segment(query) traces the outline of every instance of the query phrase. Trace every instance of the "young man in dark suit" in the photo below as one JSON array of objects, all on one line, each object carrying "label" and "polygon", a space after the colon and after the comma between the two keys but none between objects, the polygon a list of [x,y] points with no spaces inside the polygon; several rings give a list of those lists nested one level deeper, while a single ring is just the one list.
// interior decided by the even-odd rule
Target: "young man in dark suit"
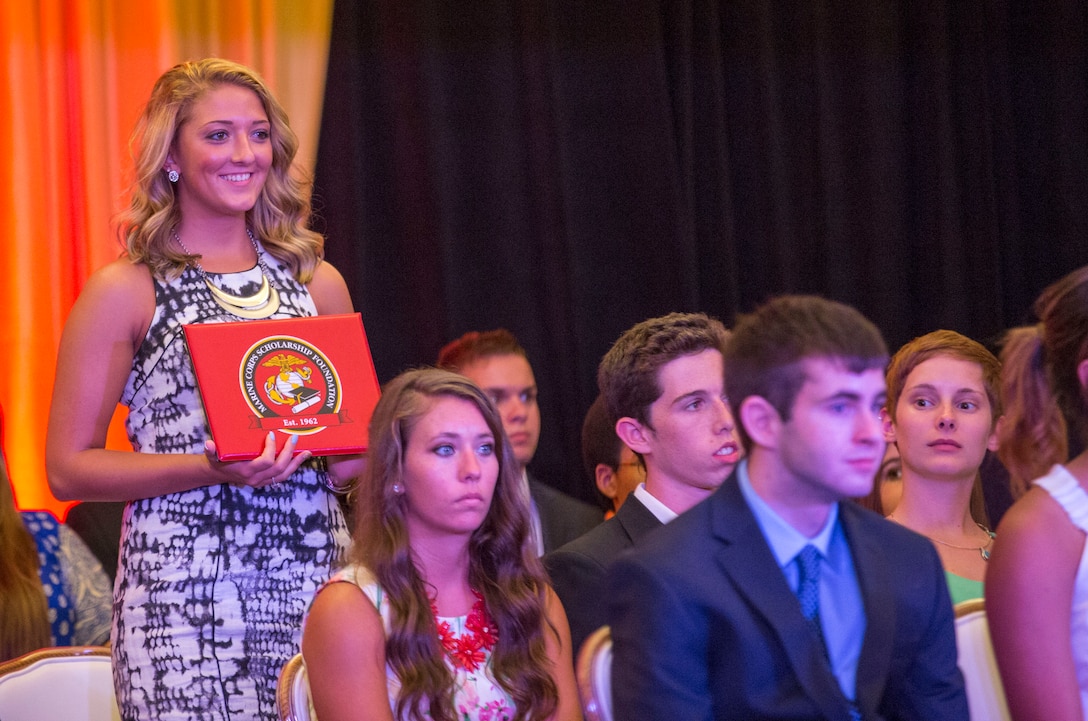
[{"label": "young man in dark suit", "polygon": [[852,307],[810,296],[786,296],[772,300],[738,321],[725,354],[726,390],[735,409],[749,456],[715,494],[614,561],[608,573],[608,616],[614,640],[612,684],[616,718],[731,721],[735,719],[963,721],[969,717],[962,677],[957,667],[952,609],[940,562],[927,540],[846,500],[867,494],[885,451],[879,413],[885,402],[884,369],[888,352],[878,330]]},{"label": "young man in dark suit", "polygon": [[624,333],[602,359],[598,372],[598,385],[618,437],[640,458],[646,469],[645,481],[630,494],[612,519],[546,556],[544,562],[570,622],[573,646],[576,650],[590,633],[605,623],[604,570],[617,555],[711,494],[730,474],[743,455],[724,388],[723,354],[729,333],[720,322],[705,315],[676,313],[643,321]]}]

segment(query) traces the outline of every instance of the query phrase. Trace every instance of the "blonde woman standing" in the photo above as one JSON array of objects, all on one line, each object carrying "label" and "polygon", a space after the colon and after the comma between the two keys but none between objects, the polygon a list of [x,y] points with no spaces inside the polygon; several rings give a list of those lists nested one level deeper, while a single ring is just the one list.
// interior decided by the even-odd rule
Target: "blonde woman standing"
[{"label": "blonde woman standing", "polygon": [[[329,468],[306,452],[295,453],[294,437],[278,453],[271,433],[254,461],[218,462],[181,329],[184,324],[231,322],[352,312],[352,304],[342,276],[323,260],[323,238],[308,229],[309,189],[291,174],[297,141],[280,106],[254,71],[227,60],[209,59],[176,65],[157,80],[134,135],[136,178],[129,207],[120,220],[125,255],[92,275],[73,308],[62,337],[47,442],[49,483],[58,499],[125,500],[113,633],[114,680],[122,716],[128,719],[187,720],[274,719],[276,674],[297,649],[305,603],[343,558],[349,535],[334,491],[347,485],[359,461],[348,458]],[[127,429],[135,454],[104,448],[109,420],[118,401],[128,406]]]}]

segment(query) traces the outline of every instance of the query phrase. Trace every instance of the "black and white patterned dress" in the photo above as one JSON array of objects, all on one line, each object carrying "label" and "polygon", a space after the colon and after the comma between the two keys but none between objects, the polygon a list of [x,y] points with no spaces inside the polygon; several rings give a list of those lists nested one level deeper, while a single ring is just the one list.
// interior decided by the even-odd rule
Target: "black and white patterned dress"
[{"label": "black and white patterned dress", "polygon": [[[299,649],[301,618],[315,591],[342,562],[350,539],[337,499],[323,486],[321,464],[313,459],[285,482],[260,489],[218,485],[130,502],[124,513],[120,560],[114,598],[113,654],[115,687],[124,720],[275,720],[275,684],[280,667]],[[137,452],[201,454],[209,432],[182,330],[183,323],[244,322],[217,306],[199,273],[189,268],[173,282],[155,281],[156,311],[134,363],[121,401],[129,407],[128,434]],[[308,293],[274,257],[264,254],[282,302],[276,318],[314,315],[317,309]],[[262,280],[260,266],[238,274],[209,274],[216,285],[241,297],[254,293]]]}]

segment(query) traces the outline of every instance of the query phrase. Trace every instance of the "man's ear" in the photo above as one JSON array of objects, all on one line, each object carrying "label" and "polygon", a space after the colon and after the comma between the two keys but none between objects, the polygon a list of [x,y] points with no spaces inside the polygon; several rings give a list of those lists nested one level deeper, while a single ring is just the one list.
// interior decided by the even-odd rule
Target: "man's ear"
[{"label": "man's ear", "polygon": [[887,408],[886,407],[881,409],[880,416],[882,424],[884,439],[888,444],[896,443],[896,438],[895,427]]},{"label": "man's ear", "polygon": [[614,469],[605,463],[598,463],[595,468],[595,478],[596,486],[602,494],[611,500],[615,500],[617,493],[617,486]]},{"label": "man's ear", "polygon": [[641,455],[645,455],[652,452],[650,443],[651,431],[639,421],[630,417],[621,417],[616,424],[615,431],[619,438],[634,452]]},{"label": "man's ear", "polygon": [[753,395],[744,399],[739,410],[739,417],[744,429],[751,441],[752,445],[770,448],[776,448],[778,444],[778,437],[782,422],[780,415],[770,402],[762,397]]}]

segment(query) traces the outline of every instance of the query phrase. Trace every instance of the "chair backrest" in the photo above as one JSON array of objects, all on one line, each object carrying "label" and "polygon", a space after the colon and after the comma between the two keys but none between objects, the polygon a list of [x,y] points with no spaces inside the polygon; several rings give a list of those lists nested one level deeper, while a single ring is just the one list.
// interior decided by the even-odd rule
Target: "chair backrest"
[{"label": "chair backrest", "polygon": [[576,675],[586,721],[613,721],[611,687],[612,640],[609,626],[601,626],[587,637],[578,653],[576,664]]},{"label": "chair backrest", "polygon": [[121,721],[114,692],[109,648],[105,647],[57,647],[39,650],[0,664],[0,718],[4,721]]},{"label": "chair backrest", "polygon": [[296,654],[283,667],[278,678],[277,693],[277,707],[280,721],[313,721],[310,704],[310,690],[306,671],[301,654]]},{"label": "chair backrest", "polygon": [[971,599],[955,605],[955,628],[958,652],[958,665],[964,676],[971,721],[1010,721],[1006,698],[994,655],[985,610],[983,599]]}]

